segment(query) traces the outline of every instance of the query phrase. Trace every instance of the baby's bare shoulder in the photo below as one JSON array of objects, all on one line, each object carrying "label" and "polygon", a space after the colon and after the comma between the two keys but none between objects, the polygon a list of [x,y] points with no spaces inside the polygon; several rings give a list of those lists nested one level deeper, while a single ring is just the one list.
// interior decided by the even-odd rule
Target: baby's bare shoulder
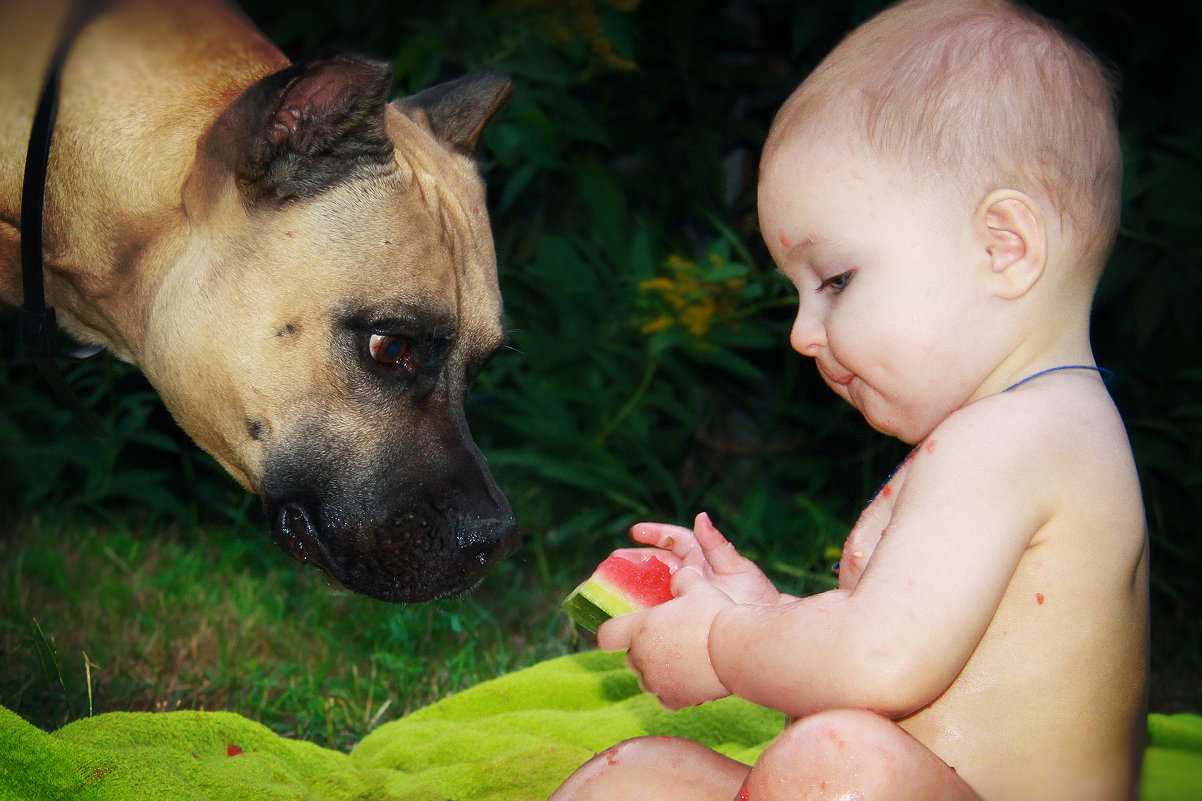
[{"label": "baby's bare shoulder", "polygon": [[1040,522],[1033,543],[1062,542],[1066,548],[1095,547],[1104,542],[1124,559],[1138,557],[1144,541],[1144,513],[1137,470],[1123,421],[1105,387],[1095,379],[1063,376],[1059,381],[1036,382],[1013,391],[991,396],[954,414],[932,434],[942,449],[945,442],[959,452],[965,470],[974,459],[1016,504],[1025,503]]},{"label": "baby's bare shoulder", "polygon": [[1019,529],[1038,528],[1051,519],[1071,513],[1077,525],[1094,525],[1100,516],[1122,513],[1123,519],[1136,520],[1142,513],[1137,474],[1122,420],[1104,387],[1097,379],[1064,380],[1039,382],[977,401],[948,416],[916,449],[907,480],[922,499],[941,506],[957,505],[987,507],[1009,518],[1008,525]]},{"label": "baby's bare shoulder", "polygon": [[1018,389],[988,397],[967,406],[951,415],[934,430],[923,446],[931,452],[948,444],[973,459],[1012,465],[1023,465],[1022,470],[1057,472],[1076,464],[1097,466],[1099,462],[1116,462],[1124,469],[1132,465],[1129,443],[1121,417],[1105,388],[1095,379],[1065,377],[1060,381],[1034,382]]}]

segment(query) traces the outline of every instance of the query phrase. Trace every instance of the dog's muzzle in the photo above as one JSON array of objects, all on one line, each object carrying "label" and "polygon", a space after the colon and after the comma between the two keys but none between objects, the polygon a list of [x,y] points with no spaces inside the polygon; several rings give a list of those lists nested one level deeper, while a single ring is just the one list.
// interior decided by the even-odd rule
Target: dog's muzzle
[{"label": "dog's muzzle", "polygon": [[507,508],[496,510],[501,513],[474,517],[441,512],[431,507],[407,510],[370,525],[323,520],[320,510],[293,500],[276,504],[268,500],[266,504],[276,545],[302,563],[313,563],[355,592],[390,602],[419,602],[460,595],[477,587],[493,565],[516,550],[521,542],[515,520]]}]

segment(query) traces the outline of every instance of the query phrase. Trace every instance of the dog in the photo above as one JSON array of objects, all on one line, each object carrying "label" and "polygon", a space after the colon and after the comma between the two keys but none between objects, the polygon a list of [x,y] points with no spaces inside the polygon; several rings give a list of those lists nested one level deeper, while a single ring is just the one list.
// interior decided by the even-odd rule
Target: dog
[{"label": "dog", "polygon": [[[101,346],[143,371],[183,430],[247,489],[260,494],[277,544],[302,562],[313,562],[353,591],[393,602],[423,601],[468,591],[520,543],[514,515],[469,432],[462,406],[476,375],[505,343],[502,306],[483,183],[472,155],[483,128],[512,91],[508,80],[483,71],[390,102],[391,66],[348,53],[293,65],[236,10],[213,0],[114,0],[78,25],[62,71],[62,89],[46,187],[43,244],[47,301],[73,338]],[[72,22],[65,0],[0,0],[0,302],[22,303],[20,232],[22,174],[35,105],[53,51]]]}]

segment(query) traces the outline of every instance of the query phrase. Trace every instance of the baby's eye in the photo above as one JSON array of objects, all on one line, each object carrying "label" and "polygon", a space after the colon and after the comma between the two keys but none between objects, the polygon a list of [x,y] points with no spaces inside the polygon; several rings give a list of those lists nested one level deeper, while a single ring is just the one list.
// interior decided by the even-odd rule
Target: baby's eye
[{"label": "baby's eye", "polygon": [[830,290],[836,294],[841,293],[847,286],[854,272],[853,269],[834,276],[833,276],[822,281],[819,287],[819,292]]}]

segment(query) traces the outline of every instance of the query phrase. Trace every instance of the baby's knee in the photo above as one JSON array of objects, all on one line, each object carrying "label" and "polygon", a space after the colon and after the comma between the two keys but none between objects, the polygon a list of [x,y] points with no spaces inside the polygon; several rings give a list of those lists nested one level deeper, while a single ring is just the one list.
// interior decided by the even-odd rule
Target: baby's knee
[{"label": "baby's knee", "polygon": [[642,736],[621,741],[593,758],[608,765],[633,765],[658,764],[666,755],[697,745],[682,738],[663,736]]},{"label": "baby's knee", "polygon": [[648,736],[623,741],[598,754],[574,773],[556,792],[549,801],[638,798],[731,799],[747,774],[748,767],[694,742],[680,737]]},{"label": "baby's knee", "polygon": [[773,801],[777,799],[813,799],[851,797],[860,792],[867,798],[877,797],[872,788],[888,788],[898,777],[898,766],[905,762],[905,740],[909,737],[892,721],[865,710],[830,710],[804,718],[790,725],[762,754],[751,774],[749,797],[759,801]]},{"label": "baby's knee", "polygon": [[622,772],[641,769],[649,765],[655,765],[668,754],[685,743],[677,738],[646,736],[621,741],[594,756],[584,767],[595,772],[604,771],[611,772],[615,768],[623,768]]},{"label": "baby's knee", "polygon": [[875,752],[887,750],[900,732],[897,725],[884,717],[865,710],[839,709],[821,712],[793,722],[772,745],[770,751],[778,750],[792,755],[805,754],[819,761],[833,760],[842,764],[853,754],[867,750]]},{"label": "baby's knee", "polygon": [[639,766],[645,764],[653,755],[644,738],[639,738],[620,742],[597,754],[573,773],[565,783],[558,788],[548,801],[586,801],[611,797],[621,797],[621,793],[632,791],[637,787]]}]

